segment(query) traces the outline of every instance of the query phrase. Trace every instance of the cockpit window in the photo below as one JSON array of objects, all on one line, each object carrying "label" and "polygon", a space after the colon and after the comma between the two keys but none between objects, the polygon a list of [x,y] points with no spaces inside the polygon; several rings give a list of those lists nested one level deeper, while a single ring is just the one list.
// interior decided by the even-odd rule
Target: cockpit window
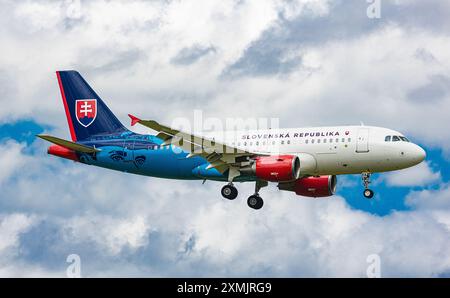
[{"label": "cockpit window", "polygon": [[402,136],[399,136],[401,140],[405,142],[409,142],[409,141],[406,137]]},{"label": "cockpit window", "polygon": [[402,136],[386,136],[385,138],[385,142],[396,142],[400,141],[407,142],[411,142],[406,137]]}]

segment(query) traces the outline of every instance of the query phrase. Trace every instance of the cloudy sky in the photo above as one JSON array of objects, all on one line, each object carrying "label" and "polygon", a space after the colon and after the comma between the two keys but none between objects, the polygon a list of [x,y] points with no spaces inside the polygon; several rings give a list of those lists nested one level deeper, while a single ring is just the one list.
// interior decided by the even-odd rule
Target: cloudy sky
[{"label": "cloudy sky", "polygon": [[[67,255],[80,255],[82,276],[150,276],[161,277],[252,276],[279,277],[366,276],[368,255],[380,255],[382,277],[450,276],[450,69],[450,5],[449,1],[381,0],[380,18],[367,18],[368,4],[365,0],[304,0],[80,1],[0,1],[0,276],[66,276]],[[69,134],[54,71],[74,68],[81,72],[122,121],[128,125],[127,112],[168,123],[180,116],[192,118],[195,110],[202,110],[205,117],[279,118],[282,127],[367,124],[392,128],[404,133],[427,150],[427,161],[412,169],[374,176],[375,197],[371,202],[363,199],[359,176],[340,177],[338,195],[328,199],[308,199],[277,191],[275,185],[262,190],[266,205],[258,213],[247,207],[245,198],[252,192],[253,185],[239,184],[240,196],[234,203],[220,197],[221,183],[184,182],[126,175],[57,159],[46,155],[46,144],[34,138],[35,134],[45,132],[69,139]]]}]

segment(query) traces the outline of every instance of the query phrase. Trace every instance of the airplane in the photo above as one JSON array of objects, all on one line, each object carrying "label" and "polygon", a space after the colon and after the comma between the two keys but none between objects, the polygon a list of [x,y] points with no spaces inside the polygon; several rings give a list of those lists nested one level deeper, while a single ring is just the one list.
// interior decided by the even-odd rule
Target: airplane
[{"label": "airplane", "polygon": [[86,164],[133,174],[172,179],[217,181],[225,183],[220,194],[227,200],[237,199],[238,191],[234,184],[238,182],[255,182],[255,192],[247,198],[247,205],[256,210],[263,207],[264,202],[259,193],[269,182],[276,183],[279,190],[292,192],[299,196],[316,198],[333,196],[336,192],[337,175],[360,174],[364,188],[363,196],[368,199],[373,198],[374,193],[369,187],[371,174],[404,169],[421,163],[426,157],[425,151],[419,146],[411,142],[400,132],[386,128],[370,126],[344,126],[236,131],[231,133],[197,135],[166,126],[153,120],[143,120],[130,114],[131,126],[140,124],[158,133],[143,135],[128,130],[117,118],[78,72],[72,71],[56,71],[58,82],[71,136],[71,141],[43,134],[37,136],[53,144],[48,149],[48,154]]}]

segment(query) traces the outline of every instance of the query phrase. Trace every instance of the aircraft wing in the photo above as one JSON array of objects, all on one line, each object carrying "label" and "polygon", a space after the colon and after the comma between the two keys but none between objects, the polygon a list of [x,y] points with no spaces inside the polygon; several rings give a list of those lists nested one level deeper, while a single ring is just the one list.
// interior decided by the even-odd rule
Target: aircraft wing
[{"label": "aircraft wing", "polygon": [[172,144],[183,149],[189,153],[187,157],[200,156],[204,157],[210,164],[207,168],[214,168],[223,174],[226,170],[230,169],[229,180],[240,175],[239,168],[246,165],[245,162],[249,160],[245,157],[249,157],[257,156],[258,154],[246,151],[199,136],[183,132],[161,124],[153,120],[142,120],[132,115],[128,115],[131,119],[131,125],[133,126],[138,123],[158,132],[157,137],[164,140],[163,146]]},{"label": "aircraft wing", "polygon": [[55,137],[47,135],[37,135],[37,137],[38,137],[45,140],[57,145],[61,146],[74,151],[85,153],[95,153],[100,151],[102,150],[97,149],[94,147],[92,147],[80,144],[62,139]]}]

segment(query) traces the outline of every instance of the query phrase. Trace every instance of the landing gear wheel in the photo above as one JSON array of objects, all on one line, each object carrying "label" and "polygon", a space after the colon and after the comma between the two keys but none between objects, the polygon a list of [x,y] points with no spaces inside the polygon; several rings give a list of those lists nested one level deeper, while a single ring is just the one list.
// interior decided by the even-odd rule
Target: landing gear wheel
[{"label": "landing gear wheel", "polygon": [[253,195],[248,198],[247,203],[250,208],[257,210],[262,208],[264,204],[264,202],[262,198],[257,195]]},{"label": "landing gear wheel", "polygon": [[238,196],[238,192],[236,188],[232,185],[228,184],[229,185],[226,185],[222,188],[221,193],[223,197],[229,200],[234,200]]},{"label": "landing gear wheel", "polygon": [[374,192],[373,191],[369,189],[365,189],[363,193],[363,194],[365,198],[369,199],[373,198],[374,194]]},{"label": "landing gear wheel", "polygon": [[363,172],[362,175],[362,180],[364,187],[365,190],[364,190],[363,194],[365,198],[370,199],[374,196],[374,192],[367,187],[369,187],[371,174],[370,172]]}]

